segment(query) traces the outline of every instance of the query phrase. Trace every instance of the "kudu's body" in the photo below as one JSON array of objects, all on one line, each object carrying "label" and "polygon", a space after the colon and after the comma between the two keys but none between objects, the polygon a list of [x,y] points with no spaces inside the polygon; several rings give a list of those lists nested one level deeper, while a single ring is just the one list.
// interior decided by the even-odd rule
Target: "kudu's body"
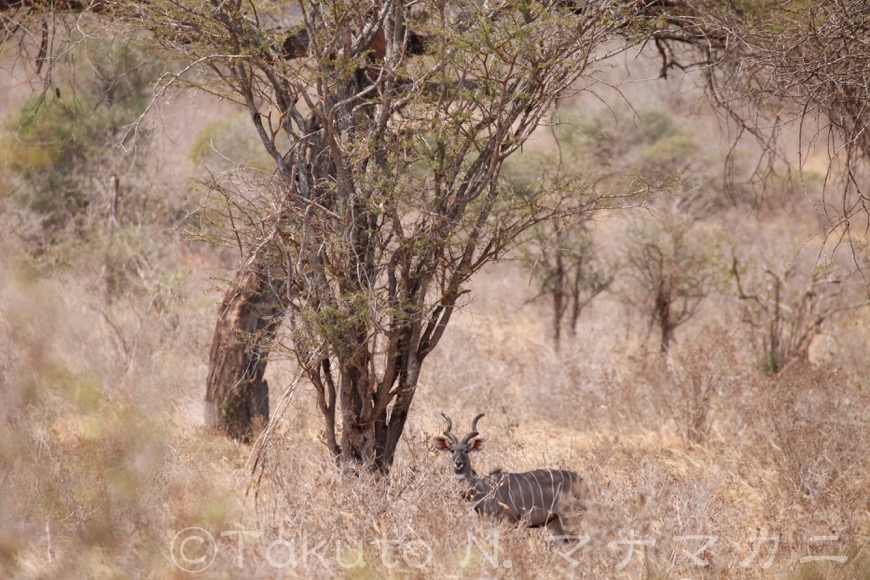
[{"label": "kudu's body", "polygon": [[460,441],[452,432],[452,422],[446,414],[442,414],[449,424],[443,436],[435,437],[435,444],[438,449],[451,452],[455,477],[469,486],[464,497],[474,503],[475,510],[482,514],[506,519],[515,522],[527,520],[531,526],[546,526],[558,538],[567,539],[576,533],[579,522],[586,510],[585,503],[588,493],[587,486],[579,475],[571,471],[550,469],[542,469],[518,473],[509,473],[498,470],[482,477],[473,470],[468,454],[472,451],[478,451],[484,447],[484,441],[476,430],[477,422],[484,414],[477,415],[472,424],[472,430]]}]

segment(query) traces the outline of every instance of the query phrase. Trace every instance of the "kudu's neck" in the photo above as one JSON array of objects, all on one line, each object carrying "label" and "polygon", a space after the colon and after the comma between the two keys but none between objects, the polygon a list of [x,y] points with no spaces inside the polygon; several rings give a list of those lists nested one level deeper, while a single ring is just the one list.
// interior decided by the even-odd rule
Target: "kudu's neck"
[{"label": "kudu's neck", "polygon": [[461,472],[455,473],[455,477],[466,484],[469,488],[466,494],[467,499],[477,500],[488,494],[492,490],[492,485],[488,477],[481,477],[473,468],[469,459],[466,457],[464,468]]}]

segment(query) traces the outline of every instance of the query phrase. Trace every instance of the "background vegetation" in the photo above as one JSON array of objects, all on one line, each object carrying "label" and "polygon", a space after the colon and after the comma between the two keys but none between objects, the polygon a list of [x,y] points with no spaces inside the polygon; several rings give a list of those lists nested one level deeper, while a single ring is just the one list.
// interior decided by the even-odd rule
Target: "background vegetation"
[{"label": "background vegetation", "polygon": [[[0,572],[18,577],[186,576],[178,564],[196,571],[216,555],[207,576],[494,577],[583,576],[866,578],[870,565],[870,472],[866,442],[870,423],[870,311],[860,305],[868,286],[855,266],[869,266],[864,237],[853,237],[856,252],[838,252],[818,234],[830,225],[822,199],[826,153],[817,151],[799,176],[781,169],[761,196],[751,181],[723,179],[722,163],[738,163],[736,175],[749,175],[760,150],[748,140],[732,152],[692,75],[622,89],[634,109],[593,99],[562,101],[554,130],[544,127],[512,162],[511,175],[519,182],[577,173],[598,187],[618,189],[654,182],[665,192],[640,206],[599,216],[565,232],[581,234],[581,244],[543,232],[511,259],[481,271],[426,369],[390,477],[349,476],[333,469],[313,395],[292,360],[279,360],[268,370],[277,420],[253,447],[232,442],[202,427],[202,393],[218,295],[211,286],[237,264],[238,256],[179,234],[198,230],[204,191],[188,178],[260,163],[228,104],[180,92],[154,116],[146,149],[123,150],[123,126],[143,110],[149,88],[138,75],[148,59],[127,47],[100,45],[75,67],[58,95],[36,101],[20,86],[27,74],[7,57],[0,95],[3,118],[0,276]],[[440,409],[465,424],[480,410],[489,446],[476,460],[477,470],[564,467],[581,473],[595,490],[584,530],[590,539],[575,550],[548,542],[546,533],[478,519],[457,493],[446,461],[431,448],[431,436],[441,431]],[[574,335],[562,333],[560,349],[554,346],[552,302],[534,298],[552,287],[535,285],[547,254],[585,255],[591,241],[597,266],[613,283],[581,310]],[[685,313],[662,355],[662,307]],[[659,62],[644,55],[623,63],[638,79],[655,75]],[[210,533],[216,543],[186,543],[184,562],[178,533],[192,526]],[[103,65],[124,82],[110,89],[100,80]]]}]

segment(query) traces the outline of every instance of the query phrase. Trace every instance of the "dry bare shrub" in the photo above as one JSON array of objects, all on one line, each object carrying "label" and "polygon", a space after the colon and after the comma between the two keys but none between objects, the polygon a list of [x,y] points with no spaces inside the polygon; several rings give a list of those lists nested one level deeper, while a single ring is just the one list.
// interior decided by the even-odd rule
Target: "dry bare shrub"
[{"label": "dry bare shrub", "polygon": [[728,404],[721,401],[723,396],[735,394],[740,376],[736,362],[735,349],[735,340],[729,332],[721,328],[713,328],[696,342],[683,349],[679,349],[674,352],[669,384],[674,415],[681,433],[689,443],[702,444],[707,440],[715,411]]},{"label": "dry bare shrub", "polygon": [[805,506],[824,505],[835,503],[851,491],[867,487],[870,477],[868,470],[868,447],[866,443],[867,420],[870,415],[870,399],[857,381],[835,368],[817,367],[801,361],[796,361],[784,369],[781,375],[772,380],[761,396],[758,419],[773,451],[773,458],[783,485],[793,500]]},{"label": "dry bare shrub", "polygon": [[[776,377],[757,380],[755,399],[752,403],[751,414],[755,427],[754,441],[746,450],[755,454],[757,473],[766,473],[764,519],[767,526],[780,537],[780,542],[787,552],[804,557],[822,552],[842,559],[842,563],[811,562],[801,568],[802,573],[819,578],[860,577],[866,574],[869,562],[863,549],[870,534],[867,506],[870,475],[866,437],[870,407],[870,400],[856,377],[835,367],[812,365],[804,361],[793,361]],[[818,543],[826,537],[827,544]]]},{"label": "dry bare shrub", "polygon": [[[698,455],[695,451],[674,449],[663,440],[640,435],[598,441],[588,453],[587,475],[595,485],[595,500],[590,511],[592,515],[587,524],[594,539],[593,577],[610,577],[619,572],[656,577],[730,577],[740,569],[735,565],[743,558],[741,540],[745,533],[740,524],[752,518],[752,507],[729,491],[734,484],[734,476],[723,469],[719,457]],[[632,538],[638,542],[631,562],[622,562],[627,554],[626,541]]]},{"label": "dry bare shrub", "polygon": [[816,266],[810,274],[804,274],[797,266],[793,266],[780,275],[770,267],[764,268],[767,283],[755,279],[750,287],[741,282],[741,274],[738,260],[734,256],[731,270],[736,284],[737,296],[744,304],[742,319],[752,330],[762,369],[766,373],[776,374],[792,360],[808,360],[810,347],[814,339],[822,334],[823,325],[842,312],[855,308],[845,305],[843,280],[830,277]]}]

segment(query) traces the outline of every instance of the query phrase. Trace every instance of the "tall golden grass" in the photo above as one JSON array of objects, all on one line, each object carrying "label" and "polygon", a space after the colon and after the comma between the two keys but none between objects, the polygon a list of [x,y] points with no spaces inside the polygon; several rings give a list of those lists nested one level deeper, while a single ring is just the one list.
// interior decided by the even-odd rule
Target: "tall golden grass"
[{"label": "tall golden grass", "polygon": [[[839,348],[820,363],[794,363],[776,377],[763,376],[753,365],[741,327],[719,321],[730,299],[715,296],[699,319],[681,333],[668,364],[642,350],[643,321],[615,300],[601,300],[584,315],[580,335],[557,354],[549,341],[545,307],[525,302],[533,292],[514,264],[496,265],[476,280],[473,296],[428,364],[395,468],[388,478],[349,475],[334,468],[319,438],[320,423],[310,393],[287,360],[272,366],[273,407],[282,409],[268,440],[251,447],[237,445],[201,427],[201,401],[210,326],[216,298],[201,275],[183,276],[185,254],[201,268],[212,258],[179,244],[176,254],[159,258],[163,280],[107,303],[97,256],[81,254],[70,269],[45,274],[27,267],[7,245],[0,263],[0,400],[2,404],[0,527],[0,565],[6,577],[183,576],[208,564],[207,577],[405,577],[759,577],[832,578],[865,577],[870,569],[867,438],[870,404],[867,394],[867,311],[859,311],[830,331]],[[572,545],[552,543],[547,532],[480,519],[460,496],[446,460],[434,451],[430,438],[444,429],[437,412],[447,410],[462,428],[478,410],[488,412],[481,425],[490,445],[474,459],[478,471],[563,467],[580,472],[594,490],[582,537]],[[688,436],[699,411],[706,429],[702,440]],[[163,286],[181,276],[169,301]]]}]

